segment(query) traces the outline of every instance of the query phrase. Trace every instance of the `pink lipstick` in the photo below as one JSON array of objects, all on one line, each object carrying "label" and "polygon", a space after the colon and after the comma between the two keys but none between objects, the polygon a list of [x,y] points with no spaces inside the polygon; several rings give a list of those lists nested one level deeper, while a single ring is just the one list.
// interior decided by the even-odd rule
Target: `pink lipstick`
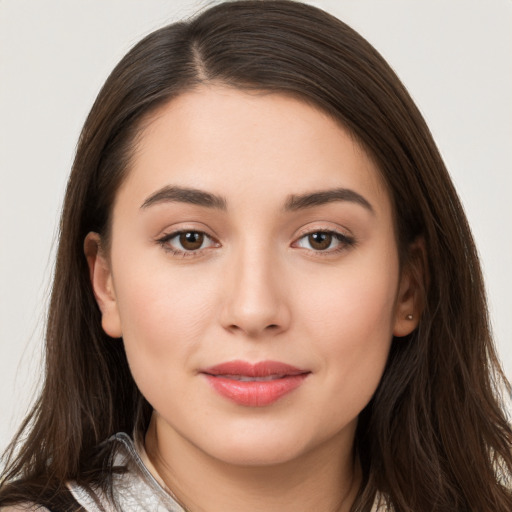
[{"label": "pink lipstick", "polygon": [[253,364],[243,361],[236,360],[220,364],[201,371],[216,392],[240,405],[251,407],[260,407],[269,405],[299,387],[311,372],[303,370],[290,365],[274,361],[264,361]]}]

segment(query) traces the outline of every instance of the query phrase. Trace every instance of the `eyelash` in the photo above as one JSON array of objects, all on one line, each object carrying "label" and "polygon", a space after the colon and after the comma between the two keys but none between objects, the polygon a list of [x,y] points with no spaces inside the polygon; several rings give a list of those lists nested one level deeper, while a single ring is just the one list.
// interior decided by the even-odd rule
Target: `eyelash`
[{"label": "eyelash", "polygon": [[330,245],[333,241],[337,241],[339,245],[332,249],[316,250],[312,248],[301,247],[316,256],[325,257],[336,254],[355,246],[357,241],[353,237],[346,235],[334,230],[322,229],[315,229],[302,234],[292,245],[296,246],[300,241],[305,240],[309,237],[321,234],[331,236],[332,238]]},{"label": "eyelash", "polygon": [[[203,231],[190,229],[191,230],[180,230],[164,235],[155,241],[165,250],[174,256],[189,257],[195,257],[201,255],[202,252],[213,247],[220,247],[220,243]],[[346,235],[334,230],[316,229],[302,234],[297,240],[292,243],[292,247],[296,247],[299,242],[311,236],[321,234],[327,235],[332,237],[331,243],[335,240],[339,242],[339,246],[333,249],[316,250],[312,248],[300,247],[317,256],[324,257],[331,255],[336,254],[356,245],[356,240],[352,237]],[[210,241],[212,245],[208,247],[201,247],[191,250],[173,248],[170,244],[171,240],[186,234],[192,234],[199,235]]]},{"label": "eyelash", "polygon": [[183,229],[185,230],[180,230],[164,235],[155,241],[167,252],[174,256],[191,257],[199,256],[201,252],[210,248],[211,247],[199,248],[194,250],[178,249],[173,248],[170,244],[171,240],[172,240],[186,234],[194,234],[203,236],[212,243],[212,247],[221,246],[215,239],[203,231],[191,229]]}]

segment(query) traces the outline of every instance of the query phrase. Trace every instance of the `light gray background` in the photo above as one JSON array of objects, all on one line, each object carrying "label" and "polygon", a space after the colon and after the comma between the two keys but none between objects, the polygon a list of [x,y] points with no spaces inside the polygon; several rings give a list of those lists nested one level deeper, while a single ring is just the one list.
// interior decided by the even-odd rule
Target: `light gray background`
[{"label": "light gray background", "polygon": [[[44,316],[51,279],[59,210],[79,131],[97,92],[112,68],[133,44],[154,28],[192,14],[200,7],[214,2],[181,0],[0,0],[0,415],[0,451],[6,446],[34,396],[40,376]],[[362,33],[387,59],[401,77],[427,119],[463,201],[478,244],[487,281],[493,323],[499,352],[509,378],[512,374],[512,0],[319,0],[310,2],[333,13]]]}]

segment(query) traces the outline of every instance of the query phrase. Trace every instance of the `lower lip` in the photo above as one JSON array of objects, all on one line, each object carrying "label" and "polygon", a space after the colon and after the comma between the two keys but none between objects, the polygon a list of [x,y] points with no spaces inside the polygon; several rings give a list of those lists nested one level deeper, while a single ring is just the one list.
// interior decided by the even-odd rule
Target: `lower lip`
[{"label": "lower lip", "polygon": [[206,377],[211,386],[221,395],[240,405],[250,407],[261,407],[269,405],[275,402],[300,386],[308,375],[306,372],[305,374],[287,376],[282,378],[266,381],[240,381],[233,379],[205,374]]}]

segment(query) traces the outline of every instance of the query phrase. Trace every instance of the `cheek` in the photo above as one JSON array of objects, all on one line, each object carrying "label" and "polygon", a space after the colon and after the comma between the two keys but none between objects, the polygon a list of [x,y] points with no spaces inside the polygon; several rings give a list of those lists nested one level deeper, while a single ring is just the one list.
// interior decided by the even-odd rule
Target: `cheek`
[{"label": "cheek", "polygon": [[357,264],[340,267],[338,275],[332,275],[324,281],[314,276],[308,280],[309,293],[303,295],[299,301],[302,305],[299,316],[302,320],[303,330],[307,332],[307,338],[315,340],[315,349],[319,357],[319,364],[325,372],[326,384],[331,394],[330,399],[337,399],[342,391],[347,409],[351,409],[357,415],[370,399],[379,383],[388,357],[393,332],[395,303],[398,283],[398,261],[391,257],[384,262],[380,260],[370,261],[358,260]]},{"label": "cheek", "polygon": [[132,373],[143,394],[146,387],[158,388],[168,384],[177,373],[173,369],[181,369],[189,367],[187,363],[199,347],[205,331],[214,312],[214,299],[212,289],[208,282],[195,279],[186,272],[173,271],[166,265],[159,266],[153,262],[146,264],[120,266],[116,275],[119,286],[115,286],[125,348]]},{"label": "cheek", "polygon": [[365,257],[356,257],[328,273],[304,273],[307,278],[296,291],[301,294],[297,306],[301,309],[299,318],[306,317],[316,332],[329,333],[329,337],[338,337],[343,344],[364,344],[380,337],[387,339],[392,332],[395,304],[398,287],[398,260],[392,253],[387,257],[375,257],[372,252]]}]

